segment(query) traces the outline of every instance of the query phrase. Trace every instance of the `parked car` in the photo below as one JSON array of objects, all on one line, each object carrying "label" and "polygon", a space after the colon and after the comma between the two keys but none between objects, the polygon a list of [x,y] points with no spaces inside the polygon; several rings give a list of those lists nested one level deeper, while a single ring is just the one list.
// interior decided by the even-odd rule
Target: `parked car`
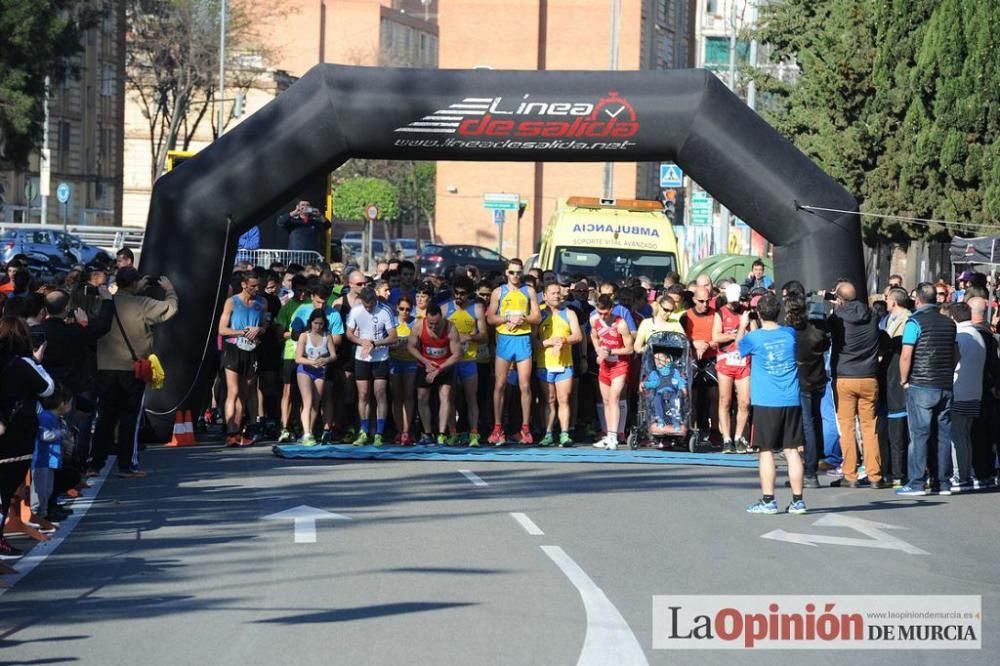
[{"label": "parked car", "polygon": [[410,238],[398,238],[393,242],[401,254],[401,259],[414,260],[419,253],[420,255],[420,244],[416,239]]},{"label": "parked car", "polygon": [[53,265],[78,263],[89,264],[99,257],[105,260],[110,260],[110,255],[101,248],[89,245],[76,236],[44,225],[20,225],[16,228],[9,228],[0,234],[0,257],[5,263],[17,254],[25,254],[49,257]]},{"label": "parked car", "polygon": [[473,265],[477,267],[481,275],[494,271],[501,272],[505,271],[507,259],[491,249],[473,245],[458,245],[426,244],[416,262],[418,270],[421,276],[425,275],[432,270],[439,272],[444,278],[450,278],[457,266]]},{"label": "parked car", "polygon": [[[348,248],[352,257],[356,259],[360,257],[366,253],[367,248],[363,246],[363,242],[361,238],[348,238],[346,235],[341,241],[342,247]],[[372,244],[372,253],[377,260],[385,259],[388,253],[388,247],[383,239],[373,239]]]}]

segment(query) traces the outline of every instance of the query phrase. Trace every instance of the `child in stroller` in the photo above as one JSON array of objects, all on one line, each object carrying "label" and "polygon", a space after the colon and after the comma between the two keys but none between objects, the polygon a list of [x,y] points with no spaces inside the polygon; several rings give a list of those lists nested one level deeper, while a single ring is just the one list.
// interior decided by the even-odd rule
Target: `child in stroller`
[{"label": "child in stroller", "polygon": [[654,366],[643,380],[642,387],[649,392],[649,401],[655,426],[660,430],[668,428],[675,433],[684,429],[684,420],[681,404],[686,401],[687,389],[687,381],[683,373],[676,366],[670,354],[665,351],[655,351],[654,356]]}]

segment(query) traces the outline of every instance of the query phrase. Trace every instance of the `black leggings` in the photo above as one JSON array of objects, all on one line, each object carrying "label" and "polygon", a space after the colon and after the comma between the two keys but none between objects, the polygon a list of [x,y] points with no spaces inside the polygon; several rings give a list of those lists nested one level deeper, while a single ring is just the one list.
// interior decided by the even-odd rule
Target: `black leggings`
[{"label": "black leggings", "polygon": [[18,488],[24,480],[31,463],[30,459],[22,461],[0,464],[0,537],[2,537],[6,517],[10,507],[11,500]]}]

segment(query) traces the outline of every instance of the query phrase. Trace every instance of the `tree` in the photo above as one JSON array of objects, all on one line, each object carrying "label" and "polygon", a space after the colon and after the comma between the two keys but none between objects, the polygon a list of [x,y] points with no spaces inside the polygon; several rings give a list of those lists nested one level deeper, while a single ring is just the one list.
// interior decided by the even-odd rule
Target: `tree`
[{"label": "tree", "polygon": [[954,220],[959,224],[944,226],[863,218],[869,236],[921,238],[984,230],[1000,216],[1000,156],[994,139],[1000,131],[1000,67],[995,56],[1000,8],[994,0],[787,0],[762,6],[758,38],[773,48],[774,58],[796,63],[800,74],[795,84],[784,84],[759,73],[755,75],[770,102],[761,111],[784,135],[857,196],[863,209],[906,216]]},{"label": "tree", "polygon": [[367,219],[366,210],[369,205],[374,204],[380,208],[380,221],[394,221],[400,216],[400,205],[399,188],[385,180],[377,178],[353,178],[344,182],[336,188],[333,199],[334,215],[338,218],[348,220],[363,221]]},{"label": "tree", "polygon": [[102,15],[92,8],[90,0],[0,0],[0,119],[0,166],[25,167],[31,152],[41,143],[44,116],[43,109],[46,75],[53,86],[78,73],[75,57],[83,51],[82,39],[87,30],[95,26]]},{"label": "tree", "polygon": [[407,160],[396,161],[388,160],[351,159],[333,173],[334,188],[337,189],[342,184],[357,178],[379,178],[389,182],[398,189],[400,213],[395,219],[399,222],[408,221],[417,228],[423,223],[427,224],[429,231],[429,239],[434,240],[433,222],[436,200],[436,163]]},{"label": "tree", "polygon": [[[220,132],[216,118],[219,64],[220,11],[222,0],[127,0],[126,15],[128,30],[126,73],[128,90],[140,104],[149,128],[152,181],[164,172],[167,150],[188,149],[206,115],[215,138]],[[249,90],[259,74],[267,53],[256,27],[266,24],[268,9],[250,5],[248,0],[227,0],[225,90],[235,93]],[[234,104],[228,104],[222,130],[234,119]]]}]

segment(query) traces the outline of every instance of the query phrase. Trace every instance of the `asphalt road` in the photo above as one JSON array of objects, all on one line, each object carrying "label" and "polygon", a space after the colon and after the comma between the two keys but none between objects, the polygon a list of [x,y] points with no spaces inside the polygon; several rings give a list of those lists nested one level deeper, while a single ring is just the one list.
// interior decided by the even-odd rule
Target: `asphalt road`
[{"label": "asphalt road", "polygon": [[[57,550],[0,597],[0,662],[14,664],[366,664],[623,664],[719,664],[822,664],[995,664],[1000,638],[1000,531],[996,519],[1000,494],[900,499],[888,491],[823,488],[807,495],[811,515],[749,516],[742,509],[757,496],[755,470],[711,467],[636,465],[279,460],[265,447],[234,451],[204,444],[196,448],[146,451],[143,463],[151,475],[141,480],[107,479],[86,516]],[[982,594],[984,648],[975,651],[805,652],[742,652],[653,650],[652,596],[685,594]],[[263,518],[303,504],[347,517],[317,522],[315,543],[296,543],[293,521]],[[849,527],[821,523],[845,518],[880,522],[904,529],[885,529],[902,547],[876,548],[856,544],[867,537]],[[843,541],[810,545],[760,537],[777,529]]]}]

